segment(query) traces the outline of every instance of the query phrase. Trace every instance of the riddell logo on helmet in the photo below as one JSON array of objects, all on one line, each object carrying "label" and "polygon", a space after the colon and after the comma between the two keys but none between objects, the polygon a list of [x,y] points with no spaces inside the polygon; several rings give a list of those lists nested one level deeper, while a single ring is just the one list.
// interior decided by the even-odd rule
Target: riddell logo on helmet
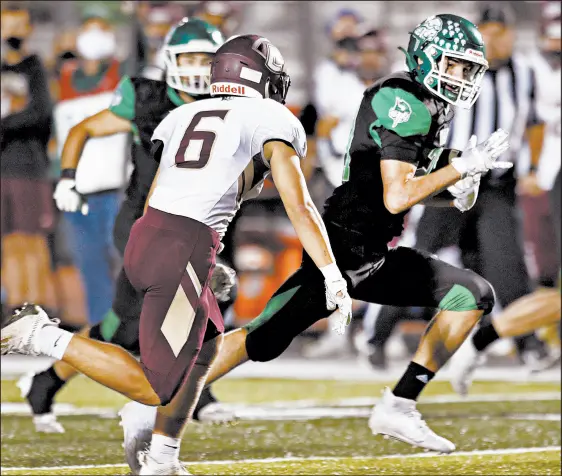
[{"label": "riddell logo on helmet", "polygon": [[467,49],[466,51],[466,55],[467,54],[482,58],[484,57],[483,53],[479,51],[471,49]]},{"label": "riddell logo on helmet", "polygon": [[246,87],[241,85],[237,85],[221,83],[211,84],[211,94],[228,94],[246,96]]}]

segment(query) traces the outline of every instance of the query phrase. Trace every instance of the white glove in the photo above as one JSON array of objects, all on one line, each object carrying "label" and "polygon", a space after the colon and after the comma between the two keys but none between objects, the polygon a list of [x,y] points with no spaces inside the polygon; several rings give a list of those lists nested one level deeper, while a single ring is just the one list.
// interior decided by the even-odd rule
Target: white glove
[{"label": "white glove", "polygon": [[478,196],[481,174],[477,174],[469,176],[464,179],[458,181],[447,189],[455,198],[454,202],[454,206],[462,212],[466,212],[472,208],[476,202]]},{"label": "white glove", "polygon": [[219,262],[217,262],[211,278],[210,286],[218,302],[227,302],[230,298],[231,290],[236,283],[236,274],[233,269]]},{"label": "white glove", "polygon": [[339,319],[333,328],[338,334],[343,335],[352,318],[352,301],[347,290],[347,284],[336,264],[333,263],[320,269],[324,275],[325,279],[326,304],[328,310],[334,310],[338,307]]},{"label": "white glove", "polygon": [[498,129],[484,142],[477,145],[477,137],[473,135],[462,155],[451,160],[451,165],[461,174],[463,178],[468,175],[482,174],[492,169],[507,169],[512,167],[513,163],[505,161],[497,161],[497,158],[507,151],[509,147],[508,139],[509,135],[505,130]]},{"label": "white glove", "polygon": [[67,212],[75,212],[80,210],[83,215],[87,215],[89,210],[88,205],[83,197],[75,188],[76,183],[74,179],[65,178],[59,181],[56,187],[53,197],[59,210]]}]

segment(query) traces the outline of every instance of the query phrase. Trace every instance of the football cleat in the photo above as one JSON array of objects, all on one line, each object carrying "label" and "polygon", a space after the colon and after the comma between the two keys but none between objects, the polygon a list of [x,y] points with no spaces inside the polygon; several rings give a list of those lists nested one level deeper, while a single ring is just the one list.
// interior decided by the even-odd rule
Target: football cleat
[{"label": "football cleat", "polygon": [[390,389],[386,387],[381,400],[374,408],[369,419],[369,426],[374,435],[381,434],[409,444],[414,446],[441,453],[452,453],[455,449],[455,445],[447,439],[441,437],[431,430],[423,419],[417,409],[415,401],[394,396]]},{"label": "football cleat", "polygon": [[[55,414],[51,411],[46,413],[38,414],[33,414],[33,422],[37,433],[63,433],[65,432],[64,428],[57,419]],[[25,398],[31,406],[31,401],[30,396],[33,386],[33,379],[37,376],[33,371],[24,375],[18,380],[16,384],[20,391],[22,398]],[[43,399],[49,398],[44,391],[42,394],[37,396]],[[49,409],[52,405],[52,401],[50,400],[48,405]]]},{"label": "football cleat", "polygon": [[450,370],[452,375],[450,381],[451,385],[456,393],[464,397],[468,395],[469,390],[472,383],[474,372],[477,368],[485,363],[486,359],[485,353],[477,351],[471,339],[469,337],[457,351],[451,362]]},{"label": "football cleat", "polygon": [[38,338],[39,332],[43,327],[52,325],[57,327],[60,322],[60,319],[50,319],[46,313],[40,306],[26,303],[23,307],[15,311],[13,315],[2,325],[1,332],[1,355],[11,354],[13,353],[34,356],[42,355],[39,349],[38,342]]},{"label": "football cleat", "polygon": [[65,433],[64,427],[58,422],[56,417],[54,413],[48,413],[40,415],[33,415],[33,423],[35,427],[36,432],[40,433],[55,434],[60,434]]},{"label": "football cleat", "polygon": [[137,473],[141,476],[146,475],[192,475],[183,466],[179,461],[171,463],[159,463],[149,455],[148,451],[144,451],[139,454],[140,473]]},{"label": "football cleat", "polygon": [[201,422],[224,423],[237,420],[237,417],[234,411],[230,410],[220,403],[213,394],[210,387],[204,387],[193,413],[193,420]]},{"label": "football cleat", "polygon": [[[123,429],[124,435],[124,440],[123,447],[125,451],[126,460],[133,474],[138,475],[141,471],[141,464],[139,460],[139,455],[149,449],[157,411],[157,407],[144,405],[137,402],[133,401],[126,404],[118,413],[121,420],[119,424]],[[156,474],[166,474],[164,473],[153,473]]]}]

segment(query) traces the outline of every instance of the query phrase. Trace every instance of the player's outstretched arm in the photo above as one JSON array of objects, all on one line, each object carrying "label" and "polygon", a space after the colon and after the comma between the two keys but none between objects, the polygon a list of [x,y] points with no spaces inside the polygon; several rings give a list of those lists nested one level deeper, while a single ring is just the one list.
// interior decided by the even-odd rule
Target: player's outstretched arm
[{"label": "player's outstretched arm", "polygon": [[319,268],[336,262],[333,254],[322,218],[311,198],[300,165],[300,160],[294,150],[284,142],[276,141],[269,141],[264,146],[264,154],[270,163],[272,175],[290,220],[294,227],[304,248]]},{"label": "player's outstretched arm", "polygon": [[321,272],[325,279],[327,308],[331,310],[337,307],[340,313],[340,318],[334,330],[342,335],[352,318],[351,299],[347,291],[347,284],[335,261],[325,226],[321,216],[313,202],[307,189],[306,182],[300,167],[300,161],[295,151],[285,143],[280,141],[271,141],[264,144],[264,158],[270,162],[272,175],[288,215],[304,248]]},{"label": "player's outstretched arm", "polygon": [[76,169],[78,165],[83,149],[87,141],[91,137],[99,137],[111,135],[124,132],[130,132],[132,127],[131,121],[116,115],[108,109],[104,110],[92,116],[87,118],[70,129],[69,133],[62,150],[61,159],[61,169]]}]

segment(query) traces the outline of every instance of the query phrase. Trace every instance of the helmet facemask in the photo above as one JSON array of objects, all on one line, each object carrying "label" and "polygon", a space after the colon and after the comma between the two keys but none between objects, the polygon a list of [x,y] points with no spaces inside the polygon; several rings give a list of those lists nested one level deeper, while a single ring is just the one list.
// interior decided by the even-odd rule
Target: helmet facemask
[{"label": "helmet facemask", "polygon": [[[474,55],[467,52],[462,53],[451,50],[446,50],[436,45],[429,44],[424,50],[431,65],[431,69],[424,79],[422,83],[436,95],[451,104],[460,108],[470,109],[476,101],[481,91],[481,84],[485,73],[488,68],[488,64],[483,56]],[[456,59],[470,65],[470,70],[466,73],[462,79],[446,73],[450,59]]]},{"label": "helmet facemask", "polygon": [[275,83],[269,82],[266,87],[266,97],[270,98],[285,105],[286,96],[291,83],[290,76],[283,72],[278,77]]},{"label": "helmet facemask", "polygon": [[192,45],[192,43],[198,43],[198,40],[192,40],[188,44],[182,45],[166,46],[164,49],[164,61],[166,68],[166,80],[169,86],[173,88],[187,93],[194,96],[204,95],[208,95],[210,91],[210,83],[211,61],[217,48],[206,41],[201,43],[209,43],[208,45]]}]

